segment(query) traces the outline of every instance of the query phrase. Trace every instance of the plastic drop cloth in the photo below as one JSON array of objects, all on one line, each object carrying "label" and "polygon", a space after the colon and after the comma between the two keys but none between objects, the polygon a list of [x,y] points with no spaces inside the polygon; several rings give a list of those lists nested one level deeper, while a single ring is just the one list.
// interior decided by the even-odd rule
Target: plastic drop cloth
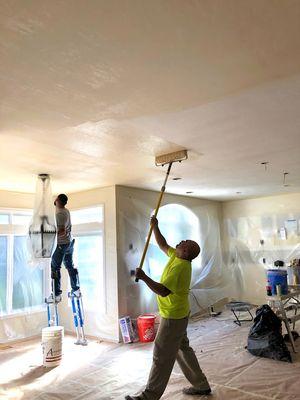
[{"label": "plastic drop cloth", "polygon": [[[232,281],[232,292],[238,300],[244,300],[258,305],[266,303],[266,270],[274,268],[274,262],[281,259],[287,266],[293,258],[300,258],[300,247],[298,231],[298,222],[300,218],[299,214],[268,214],[261,216],[241,217],[228,219],[224,220],[225,258]],[[296,221],[296,228],[292,229],[288,221]],[[284,227],[287,238],[283,237],[280,231]]]},{"label": "plastic drop cloth", "polygon": [[[200,256],[192,262],[193,271],[190,295],[191,312],[193,314],[205,309],[210,305],[230,295],[230,286],[222,255],[220,233],[219,204],[214,202],[202,202],[198,199],[191,199],[181,196],[165,195],[164,204],[158,212],[159,226],[168,243],[173,246],[184,239],[191,239],[196,241],[200,244],[201,250]],[[118,249],[119,271],[119,300],[120,316],[129,315],[135,317],[142,313],[157,311],[155,295],[141,282],[136,284],[130,274],[138,266],[148,232],[150,217],[153,212],[153,206],[156,202],[157,192],[145,192],[137,190],[132,192],[121,189],[119,194],[118,221],[118,239],[119,245]],[[154,280],[159,280],[167,260],[166,256],[158,248],[152,237],[144,265],[144,269]]]},{"label": "plastic drop cloth", "polygon": [[2,316],[0,320],[0,342],[3,342],[20,339],[38,334],[42,327],[47,326],[46,308],[44,302],[44,296],[49,294],[49,287],[50,282],[47,278],[50,274],[50,259],[42,260],[33,265],[29,260],[30,256],[28,252],[27,239],[26,235],[20,236],[10,237],[12,249],[11,253],[13,269],[11,270],[12,276],[5,288],[6,295],[8,293],[6,303],[2,309]]},{"label": "plastic drop cloth", "polygon": [[[73,345],[74,338],[66,336],[64,340],[64,352],[61,365],[52,369],[43,368],[40,340],[33,340],[17,344],[5,350],[0,350],[0,399],[29,400],[71,399],[82,400],[124,400],[125,395],[139,393],[146,384],[152,361],[153,344],[134,343],[129,345],[91,342],[87,347]],[[245,348],[247,337],[251,323],[245,323],[239,328],[233,322],[230,314],[223,313],[221,318],[201,320],[189,324],[188,335],[199,362],[211,385],[213,394],[206,397],[218,400],[254,400],[261,399],[270,400],[274,399],[295,400],[299,399],[300,353],[294,354],[293,364],[279,362],[252,356]],[[162,400],[184,400],[188,397],[183,395],[181,389],[189,385],[176,363]]]}]

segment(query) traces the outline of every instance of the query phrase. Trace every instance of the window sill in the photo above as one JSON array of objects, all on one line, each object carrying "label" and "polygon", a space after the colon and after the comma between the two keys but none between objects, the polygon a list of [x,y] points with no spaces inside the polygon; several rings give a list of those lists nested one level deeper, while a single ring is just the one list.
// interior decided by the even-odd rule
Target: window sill
[{"label": "window sill", "polygon": [[27,310],[16,311],[16,312],[10,314],[6,314],[0,315],[0,320],[15,318],[21,317],[30,316],[33,314],[44,313],[46,312],[46,308],[44,306],[40,306],[36,308],[31,308]]}]

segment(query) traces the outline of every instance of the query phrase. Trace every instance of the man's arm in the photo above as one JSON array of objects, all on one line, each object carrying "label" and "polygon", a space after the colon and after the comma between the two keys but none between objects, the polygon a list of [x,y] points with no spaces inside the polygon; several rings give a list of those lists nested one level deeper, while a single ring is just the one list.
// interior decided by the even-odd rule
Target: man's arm
[{"label": "man's arm", "polygon": [[152,280],[149,276],[146,275],[144,271],[140,268],[138,268],[137,267],[135,277],[145,282],[147,285],[153,292],[162,297],[164,297],[168,296],[171,292],[170,290],[160,283]]},{"label": "man's arm", "polygon": [[168,256],[168,251],[170,247],[166,241],[166,240],[163,235],[162,235],[158,226],[158,221],[156,217],[152,216],[151,219],[151,225],[153,229],[154,235],[157,243],[160,249],[166,253]]}]

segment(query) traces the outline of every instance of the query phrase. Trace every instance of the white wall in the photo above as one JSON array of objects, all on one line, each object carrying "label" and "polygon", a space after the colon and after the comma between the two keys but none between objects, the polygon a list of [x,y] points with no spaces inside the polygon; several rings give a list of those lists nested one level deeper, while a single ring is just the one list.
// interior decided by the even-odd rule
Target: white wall
[{"label": "white wall", "polygon": [[[225,202],[222,206],[224,223],[223,230],[223,240],[226,251],[227,263],[232,272],[232,284],[236,295],[239,299],[252,302],[256,304],[262,304],[266,302],[265,295],[266,278],[265,280],[265,269],[261,259],[266,258],[266,268],[271,266],[276,259],[280,259],[287,262],[291,259],[300,257],[300,239],[299,235],[291,232],[287,234],[287,240],[282,240],[278,234],[278,229],[285,226],[287,219],[296,219],[299,227],[300,211],[300,193],[282,195],[236,201]],[[259,240],[265,240],[262,246]]]}]

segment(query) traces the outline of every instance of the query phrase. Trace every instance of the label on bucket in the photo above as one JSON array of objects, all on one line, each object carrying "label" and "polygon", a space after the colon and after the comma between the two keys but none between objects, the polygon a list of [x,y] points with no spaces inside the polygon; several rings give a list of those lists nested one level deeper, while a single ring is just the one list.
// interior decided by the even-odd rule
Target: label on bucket
[{"label": "label on bucket", "polygon": [[42,343],[43,361],[43,365],[47,367],[52,367],[57,366],[60,364],[62,357],[62,349],[63,331],[63,327],[52,327],[48,328],[44,328],[42,331]]},{"label": "label on bucket", "polygon": [[146,328],[143,335],[143,338],[148,341],[152,340],[154,336],[154,331],[153,327],[148,327],[150,328]]}]

